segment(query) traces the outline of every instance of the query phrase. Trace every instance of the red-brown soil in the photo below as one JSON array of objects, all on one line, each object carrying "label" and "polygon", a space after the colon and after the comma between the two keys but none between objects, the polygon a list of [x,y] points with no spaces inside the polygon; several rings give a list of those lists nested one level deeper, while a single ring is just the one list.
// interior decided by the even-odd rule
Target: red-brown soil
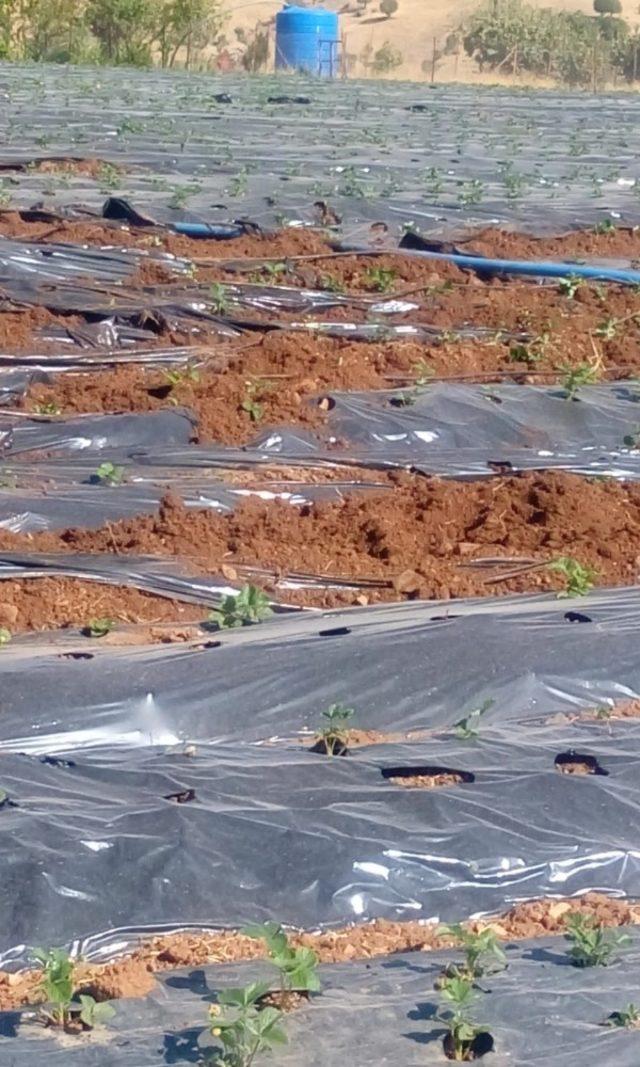
[{"label": "red-brown soil", "polygon": [[[116,624],[203,622],[209,610],[200,605],[168,599],[131,588],[69,578],[40,577],[31,579],[3,580],[0,584],[0,625],[13,633],[71,627],[85,627],[91,618],[109,618]],[[100,638],[95,641],[104,641],[110,638]]]},{"label": "red-brown soil", "polygon": [[455,245],[464,251],[465,246],[487,256],[508,259],[539,260],[546,259],[555,261],[567,259],[576,260],[592,258],[602,259],[619,257],[631,259],[640,257],[640,229],[618,226],[607,232],[599,233],[596,226],[590,230],[580,230],[557,237],[535,237],[494,228],[489,228],[471,233],[462,240],[455,240]]},{"label": "red-brown soil", "polygon": [[[267,952],[263,942],[231,931],[217,932],[190,931],[151,938],[142,942],[130,955],[106,964],[78,963],[75,976],[78,990],[88,990],[99,1000],[146,995],[153,986],[153,973],[182,967],[263,958]],[[368,959],[400,952],[427,951],[448,947],[457,952],[453,938],[438,934],[438,924],[423,924],[417,921],[397,922],[379,919],[363,925],[338,928],[321,933],[293,933],[290,940],[293,945],[312,947],[323,964],[360,959]],[[578,911],[593,918],[598,924],[609,927],[638,924],[640,920],[640,905],[593,892],[579,898],[554,900],[540,899],[516,905],[504,914],[488,919],[465,923],[472,930],[491,928],[501,940],[510,941],[543,937],[564,932],[566,914]],[[16,973],[0,972],[0,1010],[6,1011],[41,1002],[43,998],[38,989],[40,971],[26,970]]]},{"label": "red-brown soil", "polygon": [[[598,584],[632,584],[637,578],[640,529],[640,485],[592,480],[564,473],[531,474],[472,483],[446,481],[392,473],[388,478],[389,490],[349,494],[342,502],[296,507],[280,502],[247,499],[230,515],[185,509],[172,493],[166,497],[157,514],[109,524],[108,528],[23,535],[0,531],[0,547],[9,550],[146,553],[179,557],[207,573],[220,573],[223,566],[260,565],[276,574],[316,574],[338,579],[369,579],[380,584],[361,590],[309,590],[287,593],[288,601],[324,606],[423,597],[441,598],[562,589],[561,576],[543,565],[567,554],[596,569]],[[508,560],[501,570],[473,569],[472,562],[488,557]],[[514,566],[508,559],[524,557],[540,564],[536,569]],[[495,581],[497,575],[520,570],[508,580]]]}]

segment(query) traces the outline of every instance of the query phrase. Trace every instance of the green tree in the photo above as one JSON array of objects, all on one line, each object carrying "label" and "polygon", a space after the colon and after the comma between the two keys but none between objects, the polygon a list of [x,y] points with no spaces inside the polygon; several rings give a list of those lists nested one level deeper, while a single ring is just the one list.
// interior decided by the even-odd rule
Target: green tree
[{"label": "green tree", "polygon": [[128,64],[142,66],[151,65],[152,60],[150,42],[153,36],[155,5],[154,0],[88,0],[86,11],[87,24],[98,41],[101,61],[111,64]]},{"label": "green tree", "polygon": [[620,15],[622,12],[622,7],[621,0],[594,0],[593,5],[594,10],[597,14],[610,16],[615,15]]}]

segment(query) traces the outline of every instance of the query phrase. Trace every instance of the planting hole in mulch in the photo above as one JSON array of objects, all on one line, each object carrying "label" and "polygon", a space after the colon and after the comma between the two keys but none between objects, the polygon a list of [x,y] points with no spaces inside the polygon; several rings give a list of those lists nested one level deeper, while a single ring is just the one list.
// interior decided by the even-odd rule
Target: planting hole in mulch
[{"label": "planting hole in mulch", "polygon": [[261,1008],[266,1007],[274,1007],[285,1013],[291,1012],[304,1006],[309,1003],[310,998],[309,993],[304,991],[284,990],[274,990],[264,994],[257,1002]]},{"label": "planting hole in mulch", "polygon": [[456,1054],[453,1039],[451,1034],[447,1034],[443,1040],[443,1048],[446,1058],[450,1060],[456,1060],[459,1062],[468,1062],[477,1060],[483,1057],[494,1049],[494,1040],[489,1032],[484,1031],[478,1034],[472,1041],[463,1043],[465,1046],[462,1060]]},{"label": "planting hole in mulch", "polygon": [[609,772],[602,768],[596,758],[590,755],[576,752],[572,750],[557,755],[554,762],[556,769],[565,774],[576,775],[602,775],[607,776]]},{"label": "planting hole in mulch", "polygon": [[569,611],[564,614],[564,620],[573,623],[575,622],[580,623],[588,623],[592,622],[591,617],[578,611]]},{"label": "planting hole in mulch", "polygon": [[336,627],[336,628],[324,630],[318,632],[318,636],[325,637],[343,636],[347,635],[351,632],[350,628],[346,627]]},{"label": "planting hole in mulch", "polygon": [[350,754],[348,746],[338,739],[333,744],[333,750],[330,752],[327,746],[327,743],[324,738],[320,738],[307,750],[313,753],[320,754],[327,756],[346,756]]},{"label": "planting hole in mulch", "polygon": [[426,789],[443,787],[465,783],[471,783],[475,781],[475,777],[473,773],[454,769],[435,766],[415,766],[413,767],[402,767],[382,768],[381,773],[384,779],[394,785],[406,788],[421,788]]},{"label": "planting hole in mulch", "polygon": [[182,791],[177,792],[163,796],[163,799],[179,804],[188,803],[196,799],[196,793],[194,789],[187,789]]}]

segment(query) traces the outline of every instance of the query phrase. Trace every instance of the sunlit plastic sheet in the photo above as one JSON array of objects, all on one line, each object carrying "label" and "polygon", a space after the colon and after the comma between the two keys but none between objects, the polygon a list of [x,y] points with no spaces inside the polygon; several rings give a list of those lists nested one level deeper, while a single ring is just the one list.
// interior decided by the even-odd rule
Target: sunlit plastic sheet
[{"label": "sunlit plastic sheet", "polygon": [[[53,175],[22,169],[27,162],[54,156],[105,160],[123,168],[111,193],[130,202],[142,221],[193,221],[216,227],[208,232],[217,238],[237,231],[243,219],[272,229],[281,223],[316,224],[326,213],[314,204],[329,204],[334,225],[348,235],[365,235],[371,223],[385,222],[396,235],[407,222],[425,231],[451,234],[466,224],[511,224],[533,232],[557,233],[612,217],[628,225],[640,222],[636,162],[640,145],[640,104],[633,94],[523,91],[509,88],[454,85],[419,86],[390,81],[349,82],[261,76],[259,84],[240,75],[189,75],[181,72],[4,66],[0,74],[0,90],[6,103],[0,120],[3,165],[20,166],[9,189],[13,205],[89,206],[99,211],[106,197],[104,179],[78,174]],[[283,96],[311,101],[284,105],[268,101]],[[232,99],[222,104],[221,92]]]},{"label": "sunlit plastic sheet", "polygon": [[8,438],[2,443],[5,456],[42,450],[87,451],[99,452],[112,448],[118,450],[160,443],[186,444],[195,434],[195,420],[189,413],[177,408],[145,413],[102,415],[80,415],[74,418],[56,420],[20,417],[10,413],[0,414],[0,432]]},{"label": "sunlit plastic sheet", "polygon": [[[508,968],[483,983],[473,1015],[494,1038],[494,1050],[480,1061],[495,1067],[534,1067],[615,1064],[621,1067],[637,1067],[637,1031],[601,1025],[609,1014],[626,1006],[640,976],[640,954],[636,945],[624,947],[611,967],[578,968],[568,965],[563,938],[546,938],[507,946]],[[277,1062],[285,1067],[341,1067],[346,1061],[355,1067],[398,1064],[404,1067],[442,1067],[444,1026],[435,1013],[444,1006],[433,987],[445,966],[459,957],[455,949],[432,953],[405,953],[376,959],[320,966],[323,994],[282,1020],[289,1044],[277,1048]],[[19,1013],[5,1013],[1,1019],[0,1054],[10,1067],[31,1067],[36,1056],[54,1067],[156,1067],[202,1063],[204,1053],[220,1047],[208,1030],[208,1009],[221,988],[246,985],[255,980],[273,981],[273,968],[258,960],[248,963],[195,966],[157,975],[157,988],[144,998],[114,1002],[115,1016],[93,1040],[61,1041],[35,1021],[21,1026]]]},{"label": "sunlit plastic sheet", "polygon": [[76,277],[90,277],[97,282],[114,283],[126,280],[145,264],[156,264],[179,273],[184,273],[189,266],[188,261],[168,255],[153,254],[135,249],[122,249],[117,247],[117,232],[114,232],[114,247],[96,248],[73,244],[41,243],[0,237],[0,283],[6,288],[13,281],[36,276],[43,281],[62,281]]},{"label": "sunlit plastic sheet", "polygon": [[[639,695],[638,650],[640,588],[594,592],[577,606],[545,596],[404,605],[312,615],[288,615],[193,646],[114,650],[88,641],[80,655],[67,656],[50,635],[6,647],[0,660],[3,707],[0,728],[4,788],[17,806],[0,811],[0,846],[7,861],[0,891],[0,945],[12,957],[27,943],[62,943],[100,933],[101,945],[123,938],[107,930],[188,923],[226,925],[271,916],[306,926],[378,916],[455,918],[539,895],[570,895],[593,889],[639,896],[640,864],[630,811],[637,801],[640,722],[571,721],[562,715]],[[330,759],[307,752],[299,731],[310,737],[323,707],[345,699],[357,709],[359,726],[381,730],[435,729],[437,736],[355,750],[350,757]],[[426,765],[466,771],[476,780],[447,789],[406,790],[383,779],[383,768]],[[557,773],[553,760],[570,749],[595,757],[605,773],[583,778]],[[451,733],[451,724],[489,698],[476,741],[462,741]],[[165,797],[194,788],[194,801],[178,805]],[[184,752],[183,740],[196,744],[196,756]]]}]

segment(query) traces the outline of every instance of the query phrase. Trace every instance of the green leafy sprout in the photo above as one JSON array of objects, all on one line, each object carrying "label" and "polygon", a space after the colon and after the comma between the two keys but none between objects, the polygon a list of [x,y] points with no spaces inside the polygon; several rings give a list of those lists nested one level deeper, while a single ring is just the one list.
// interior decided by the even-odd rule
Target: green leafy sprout
[{"label": "green leafy sprout", "polygon": [[562,555],[548,564],[548,569],[561,575],[565,582],[565,587],[557,595],[559,599],[579,597],[587,595],[593,587],[598,572],[594,568],[580,564],[575,558]]},{"label": "green leafy sprout", "polygon": [[467,740],[475,740],[479,735],[479,727],[481,718],[494,703],[493,699],[489,698],[484,701],[467,715],[452,725],[458,739]]},{"label": "green leafy sprout", "polygon": [[472,1006],[477,998],[472,982],[459,976],[445,977],[440,988],[440,993],[443,1000],[445,1011],[439,1013],[439,1017],[446,1025],[451,1046],[452,1059],[457,1062],[464,1062],[472,1057],[471,1047],[474,1040],[486,1030],[474,1022],[471,1013]]},{"label": "green leafy sprout", "polygon": [[213,312],[219,315],[223,315],[227,313],[229,308],[229,301],[227,287],[221,283],[213,282],[210,288],[211,307]]},{"label": "green leafy sprout", "polygon": [[323,744],[327,755],[332,756],[336,755],[338,751],[342,751],[347,747],[348,737],[348,725],[355,713],[354,709],[339,703],[335,703],[322,713],[323,722],[316,736],[317,742]]},{"label": "green leafy sprout", "polygon": [[125,467],[116,465],[109,461],[104,461],[97,469],[94,476],[99,484],[111,487],[119,486],[124,482]]},{"label": "green leafy sprout", "polygon": [[57,948],[45,949],[34,949],[33,955],[35,959],[42,964],[42,974],[40,988],[46,999],[47,1006],[43,1012],[43,1017],[46,1022],[55,1026],[66,1028],[79,1021],[86,1027],[91,1028],[105,1022],[115,1014],[112,1006],[106,1003],[97,1003],[92,996],[80,994],[78,1000],[74,1000],[74,963],[65,951]]},{"label": "green leafy sprout", "polygon": [[211,1065],[215,1064],[219,1067],[251,1067],[256,1057],[262,1053],[273,1051],[275,1047],[286,1044],[287,1038],[281,1026],[282,1012],[271,1006],[260,1007],[259,1002],[270,989],[266,983],[257,982],[241,988],[231,988],[218,992],[218,1004],[210,1005],[211,1034],[220,1040],[224,1049],[222,1060],[217,1055],[208,1061]]},{"label": "green leafy sprout", "polygon": [[346,286],[340,279],[329,273],[321,275],[319,282],[319,286],[323,291],[332,292],[338,294],[342,294],[346,293]]},{"label": "green leafy sprout", "polygon": [[607,218],[595,224],[593,228],[594,235],[609,235],[616,232],[616,225],[612,220]]},{"label": "green leafy sprout", "polygon": [[[494,931],[488,928],[476,933],[458,923],[440,926],[437,931],[438,935],[456,939],[464,950],[465,960],[463,965],[453,964],[447,970],[447,975],[455,977],[459,977],[472,982],[486,974],[494,973],[506,967],[506,956]],[[489,964],[493,960],[493,967]]]},{"label": "green leafy sprout", "polygon": [[35,405],[34,410],[36,414],[47,416],[55,416],[60,415],[61,409],[59,405],[53,401],[47,401]]},{"label": "green leafy sprout", "polygon": [[244,398],[241,403],[241,409],[248,414],[252,422],[258,422],[263,418],[264,412],[264,406],[255,397],[262,392],[265,387],[258,381],[250,381],[246,383]]},{"label": "green leafy sprout", "polygon": [[572,300],[575,298],[576,294],[585,284],[584,279],[579,276],[573,275],[568,275],[568,276],[560,279],[558,285],[559,290],[561,294]]},{"label": "green leafy sprout", "polygon": [[561,384],[567,400],[576,400],[578,391],[582,386],[596,383],[600,377],[600,368],[592,363],[584,362],[574,365],[561,364],[557,369],[563,375]]},{"label": "green leafy sprout", "polygon": [[640,1027],[640,1008],[630,1002],[625,1008],[615,1011],[610,1014],[605,1021],[605,1025],[613,1027],[632,1029],[636,1029]]},{"label": "green leafy sprout", "polygon": [[628,934],[607,931],[598,923],[594,917],[577,912],[567,914],[565,921],[566,931],[565,937],[570,943],[568,955],[575,966],[580,967],[605,966],[609,963],[612,955],[618,948],[630,943],[631,939]]},{"label": "green leafy sprout", "polygon": [[272,614],[268,596],[256,587],[250,584],[245,584],[238,594],[230,594],[224,597],[219,608],[210,612],[208,617],[210,622],[216,623],[222,629],[231,629],[250,624],[262,622]]},{"label": "green leafy sprout", "polygon": [[396,271],[390,268],[376,267],[369,267],[365,272],[365,278],[370,288],[381,293],[387,293],[392,289],[396,278]]},{"label": "green leafy sprout", "polygon": [[93,638],[100,638],[105,636],[113,630],[115,626],[114,620],[106,617],[102,618],[91,618],[85,628],[88,635]]},{"label": "green leafy sprout", "polygon": [[11,641],[12,637],[11,631],[4,627],[0,627],[0,648],[4,647]]},{"label": "green leafy sprout", "polygon": [[282,925],[269,920],[263,924],[249,924],[242,931],[246,936],[264,940],[271,960],[279,972],[282,991],[320,992],[321,983],[317,973],[318,958],[315,952],[307,947],[292,948]]}]

